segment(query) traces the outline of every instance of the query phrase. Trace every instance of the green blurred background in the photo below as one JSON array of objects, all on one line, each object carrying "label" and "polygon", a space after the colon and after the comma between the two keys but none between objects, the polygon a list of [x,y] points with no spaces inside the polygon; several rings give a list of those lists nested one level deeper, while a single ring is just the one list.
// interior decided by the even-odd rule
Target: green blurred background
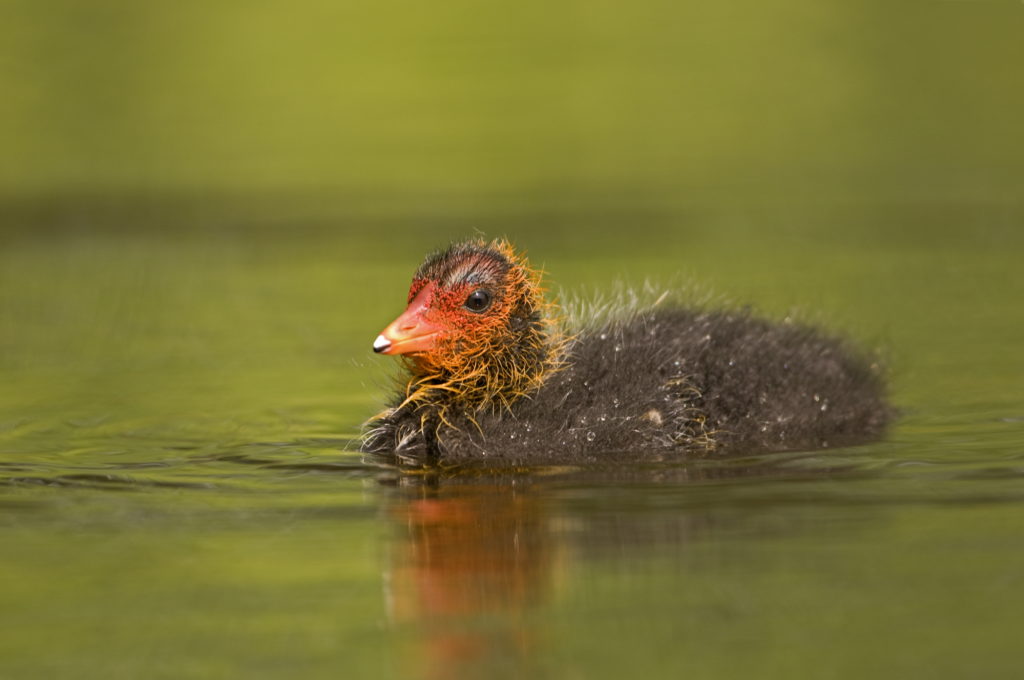
[{"label": "green blurred background", "polygon": [[[20,678],[253,677],[615,677],[638,671],[657,677],[1017,677],[1020,673],[1021,471],[1024,413],[1024,188],[1024,5],[1008,0],[640,2],[173,2],[0,0],[0,584],[0,675]],[[477,233],[511,238],[549,272],[553,290],[606,290],[615,278],[676,284],[779,315],[795,310],[883,351],[901,417],[885,441],[855,450],[604,474],[548,469],[522,479],[423,488],[382,474],[352,450],[361,421],[381,408],[389,362],[369,352],[375,334],[400,310],[411,273],[426,249]]]},{"label": "green blurred background", "polygon": [[476,210],[491,201],[546,205],[596,192],[640,205],[691,200],[713,190],[728,195],[781,191],[791,199],[862,196],[868,190],[893,198],[1017,196],[1024,174],[1021,143],[1023,18],[1018,3],[997,0],[824,3],[801,0],[775,2],[444,2],[197,2],[152,3],[4,0],[0,17],[0,81],[3,85],[0,185],[8,196],[48,196],[69,194],[323,196],[346,209],[415,210],[421,201]]}]

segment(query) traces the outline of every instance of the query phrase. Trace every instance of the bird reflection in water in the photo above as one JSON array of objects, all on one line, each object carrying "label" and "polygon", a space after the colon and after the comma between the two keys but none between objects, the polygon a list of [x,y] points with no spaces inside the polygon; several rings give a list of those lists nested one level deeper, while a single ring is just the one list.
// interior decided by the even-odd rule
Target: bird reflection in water
[{"label": "bird reflection in water", "polygon": [[725,490],[731,481],[743,487],[753,478],[778,481],[799,481],[802,499],[814,495],[807,481],[865,474],[849,465],[800,465],[801,455],[775,455],[751,459],[675,465],[637,462],[627,466],[548,467],[504,475],[482,469],[453,473],[397,474],[386,482],[384,504],[395,533],[383,581],[391,618],[399,633],[412,633],[419,651],[410,657],[414,676],[442,678],[544,675],[539,667],[551,650],[559,623],[550,619],[549,599],[568,597],[567,587],[586,588],[567,576],[586,562],[630,562],[630,570],[650,550],[687,555],[696,541],[711,541],[740,532],[759,535],[797,530],[800,522],[813,521],[813,516],[786,514],[784,520],[754,494],[733,495]]},{"label": "bird reflection in water", "polygon": [[540,641],[536,626],[530,623],[531,611],[551,594],[559,553],[541,499],[528,487],[511,482],[499,483],[480,479],[439,485],[435,480],[402,478],[389,509],[398,533],[385,582],[391,619],[399,626],[413,625],[422,647],[424,678],[474,677],[505,665],[521,671],[528,666]]}]

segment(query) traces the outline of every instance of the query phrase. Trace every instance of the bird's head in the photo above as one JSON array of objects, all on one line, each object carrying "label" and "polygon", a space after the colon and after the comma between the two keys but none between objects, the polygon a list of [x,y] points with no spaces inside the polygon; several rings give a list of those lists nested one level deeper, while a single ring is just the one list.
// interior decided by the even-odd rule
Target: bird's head
[{"label": "bird's head", "polygon": [[538,275],[508,242],[473,240],[452,245],[448,249],[429,255],[416,271],[408,295],[407,308],[375,339],[374,352],[405,357],[412,375],[406,395],[411,399],[447,397],[478,406],[500,403],[507,404],[536,387],[556,364],[560,337],[554,330]]}]

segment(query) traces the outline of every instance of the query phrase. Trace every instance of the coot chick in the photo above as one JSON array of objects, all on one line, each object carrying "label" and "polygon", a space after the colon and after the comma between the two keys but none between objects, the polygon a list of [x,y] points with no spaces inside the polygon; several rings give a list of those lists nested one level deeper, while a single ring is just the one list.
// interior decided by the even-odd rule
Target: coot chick
[{"label": "coot chick", "polygon": [[741,311],[713,311],[654,305],[567,331],[560,327],[557,308],[545,300],[538,273],[505,241],[470,240],[429,255],[414,274],[405,311],[381,333],[372,346],[376,353],[401,356],[406,374],[388,409],[367,423],[362,451],[391,454],[417,461],[495,461],[511,463],[605,459],[614,460],[640,453],[683,458],[720,452],[756,452],[811,449],[866,441],[880,436],[891,416],[878,367],[842,340],[805,325],[772,322]]}]

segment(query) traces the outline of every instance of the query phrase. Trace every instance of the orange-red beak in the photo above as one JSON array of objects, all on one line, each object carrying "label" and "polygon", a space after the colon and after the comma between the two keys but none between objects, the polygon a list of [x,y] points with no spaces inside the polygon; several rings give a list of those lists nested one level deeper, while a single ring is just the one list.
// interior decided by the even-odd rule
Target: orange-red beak
[{"label": "orange-red beak", "polygon": [[402,314],[384,329],[374,342],[373,347],[374,352],[387,355],[395,355],[429,351],[433,348],[437,336],[442,329],[437,325],[426,318],[434,286],[431,282],[419,291]]}]

